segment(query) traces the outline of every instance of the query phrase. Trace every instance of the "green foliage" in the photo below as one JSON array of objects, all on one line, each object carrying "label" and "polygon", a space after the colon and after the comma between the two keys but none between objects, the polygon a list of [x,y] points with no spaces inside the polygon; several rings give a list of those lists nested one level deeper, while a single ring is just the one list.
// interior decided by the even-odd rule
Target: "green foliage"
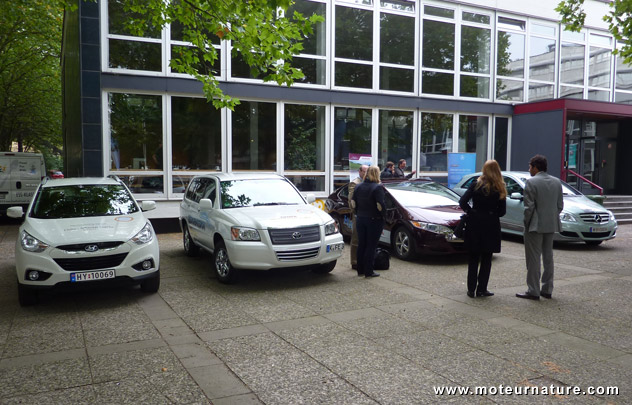
[{"label": "green foliage", "polygon": [[20,150],[33,150],[59,154],[61,145],[61,83],[60,54],[62,30],[63,4],[66,2],[59,0],[13,0],[0,2],[0,150],[9,150],[13,142],[17,142]]},{"label": "green foliage", "polygon": [[233,56],[238,55],[250,66],[251,74],[266,81],[273,81],[280,85],[291,85],[295,80],[304,77],[300,70],[291,66],[292,58],[303,49],[301,41],[313,32],[312,25],[323,21],[323,17],[315,15],[305,17],[295,11],[291,17],[283,14],[291,4],[292,0],[222,0],[180,0],[168,2],[161,0],[126,0],[124,6],[128,16],[128,28],[133,35],[142,36],[153,27],[177,26],[183,40],[190,43],[192,47],[181,47],[171,60],[171,68],[179,72],[191,75],[202,82],[206,97],[217,108],[225,107],[232,108],[240,102],[236,99],[223,93],[212,69],[219,57],[217,49],[212,46],[219,41],[231,41]]},{"label": "green foliage", "polygon": [[[602,18],[609,24],[609,31],[622,45],[619,49],[615,49],[613,53],[623,58],[626,64],[632,64],[632,45],[629,41],[632,36],[632,0],[613,0],[609,2],[610,11]],[[556,10],[561,16],[561,22],[566,25],[566,29],[572,31],[580,31],[584,25],[586,14],[583,8],[584,0],[563,0],[558,5]]]}]

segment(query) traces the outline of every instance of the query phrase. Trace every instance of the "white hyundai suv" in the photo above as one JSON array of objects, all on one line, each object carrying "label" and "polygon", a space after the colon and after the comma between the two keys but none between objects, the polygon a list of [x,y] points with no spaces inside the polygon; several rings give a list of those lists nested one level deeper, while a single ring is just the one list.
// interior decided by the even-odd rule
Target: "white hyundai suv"
[{"label": "white hyundai suv", "polygon": [[[140,285],[143,291],[156,292],[160,284],[158,241],[152,226],[141,211],[155,209],[155,201],[145,201],[138,204],[124,183],[115,177],[107,178],[85,178],[45,179],[39,186],[27,209],[24,221],[20,227],[15,251],[19,301],[22,306],[37,303],[38,290],[100,284],[122,281]],[[15,206],[7,210],[7,216],[18,218],[24,216],[23,207]]]},{"label": "white hyundai suv", "polygon": [[310,204],[315,198],[310,193],[306,201],[293,184],[283,176],[272,174],[238,174],[218,173],[195,177],[189,184],[180,207],[180,223],[183,234],[183,242],[186,255],[193,256],[202,248],[213,254],[214,267],[220,282],[231,283],[236,280],[238,269],[267,270],[275,268],[310,266],[316,273],[327,273],[333,270],[344,247],[344,242],[335,222],[329,214]]}]

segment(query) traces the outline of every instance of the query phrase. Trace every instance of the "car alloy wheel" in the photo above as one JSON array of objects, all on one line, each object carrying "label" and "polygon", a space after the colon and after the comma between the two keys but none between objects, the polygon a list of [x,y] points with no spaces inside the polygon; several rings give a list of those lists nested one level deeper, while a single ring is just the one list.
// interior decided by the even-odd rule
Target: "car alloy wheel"
[{"label": "car alloy wheel", "polygon": [[400,227],[396,230],[393,242],[394,248],[395,253],[398,258],[405,260],[409,260],[414,258],[415,254],[414,247],[414,242],[411,233],[405,227]]},{"label": "car alloy wheel", "polygon": [[199,250],[198,246],[194,243],[191,237],[188,227],[189,226],[185,224],[183,227],[183,244],[186,255],[192,257],[197,255],[199,251]]},{"label": "car alloy wheel", "polygon": [[214,257],[214,261],[216,273],[219,281],[226,284],[230,284],[236,281],[237,271],[231,265],[227,250],[223,241],[219,241],[216,245]]}]

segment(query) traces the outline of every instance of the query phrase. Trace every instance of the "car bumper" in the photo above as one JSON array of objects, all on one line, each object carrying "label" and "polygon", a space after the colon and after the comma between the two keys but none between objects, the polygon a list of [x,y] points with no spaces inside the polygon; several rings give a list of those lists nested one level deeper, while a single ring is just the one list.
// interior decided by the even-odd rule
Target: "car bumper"
[{"label": "car bumper", "polygon": [[342,235],[338,233],[325,237],[323,241],[292,245],[270,245],[263,241],[235,241],[229,240],[225,241],[230,260],[232,266],[239,269],[268,270],[275,268],[283,268],[324,264],[338,259],[342,254],[344,243]]},{"label": "car bumper", "polygon": [[618,227],[616,223],[612,224],[612,223],[597,226],[584,224],[574,224],[562,223],[562,232],[554,234],[554,241],[569,242],[603,241],[613,239],[616,235]]},{"label": "car bumper", "polygon": [[414,229],[414,238],[416,242],[416,252],[420,254],[430,255],[435,254],[439,255],[444,254],[458,253],[465,252],[466,250],[462,239],[456,238],[449,240],[443,235],[416,229]]},{"label": "car bumper", "polygon": [[[23,250],[18,242],[16,246],[16,273],[18,282],[24,286],[43,289],[54,287],[58,285],[78,285],[107,284],[121,281],[125,282],[138,283],[148,278],[154,277],[160,268],[158,242],[155,238],[152,242],[140,246],[129,242],[121,245],[117,248],[107,252],[96,252],[92,254],[70,254],[55,248],[49,248],[41,253],[34,253]],[[90,259],[99,260],[109,256],[122,255],[126,255],[119,264],[113,266],[107,265],[101,268],[90,267],[89,271],[76,268],[66,271],[55,259],[61,260]],[[71,281],[71,274],[99,271],[101,270],[114,270],[116,278],[90,281]],[[42,273],[45,278],[35,281],[26,279],[25,274],[31,270],[36,270]],[[153,262],[153,266],[146,270],[137,269],[142,262],[149,259]]]}]

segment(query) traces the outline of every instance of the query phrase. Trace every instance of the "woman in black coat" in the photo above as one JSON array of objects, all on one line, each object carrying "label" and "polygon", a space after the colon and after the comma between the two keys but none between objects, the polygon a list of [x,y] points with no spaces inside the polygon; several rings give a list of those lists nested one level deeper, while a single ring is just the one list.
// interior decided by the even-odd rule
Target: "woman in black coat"
[{"label": "woman in black coat", "polygon": [[[459,204],[468,215],[464,239],[465,245],[469,252],[468,273],[467,283],[468,287],[467,296],[472,297],[490,296],[495,295],[487,289],[491,268],[492,254],[500,252],[501,248],[501,234],[499,218],[505,215],[506,209],[506,200],[507,192],[498,163],[494,160],[488,160],[483,166],[481,176],[474,182],[470,186],[460,199]],[[470,207],[469,201],[473,201]]]}]

